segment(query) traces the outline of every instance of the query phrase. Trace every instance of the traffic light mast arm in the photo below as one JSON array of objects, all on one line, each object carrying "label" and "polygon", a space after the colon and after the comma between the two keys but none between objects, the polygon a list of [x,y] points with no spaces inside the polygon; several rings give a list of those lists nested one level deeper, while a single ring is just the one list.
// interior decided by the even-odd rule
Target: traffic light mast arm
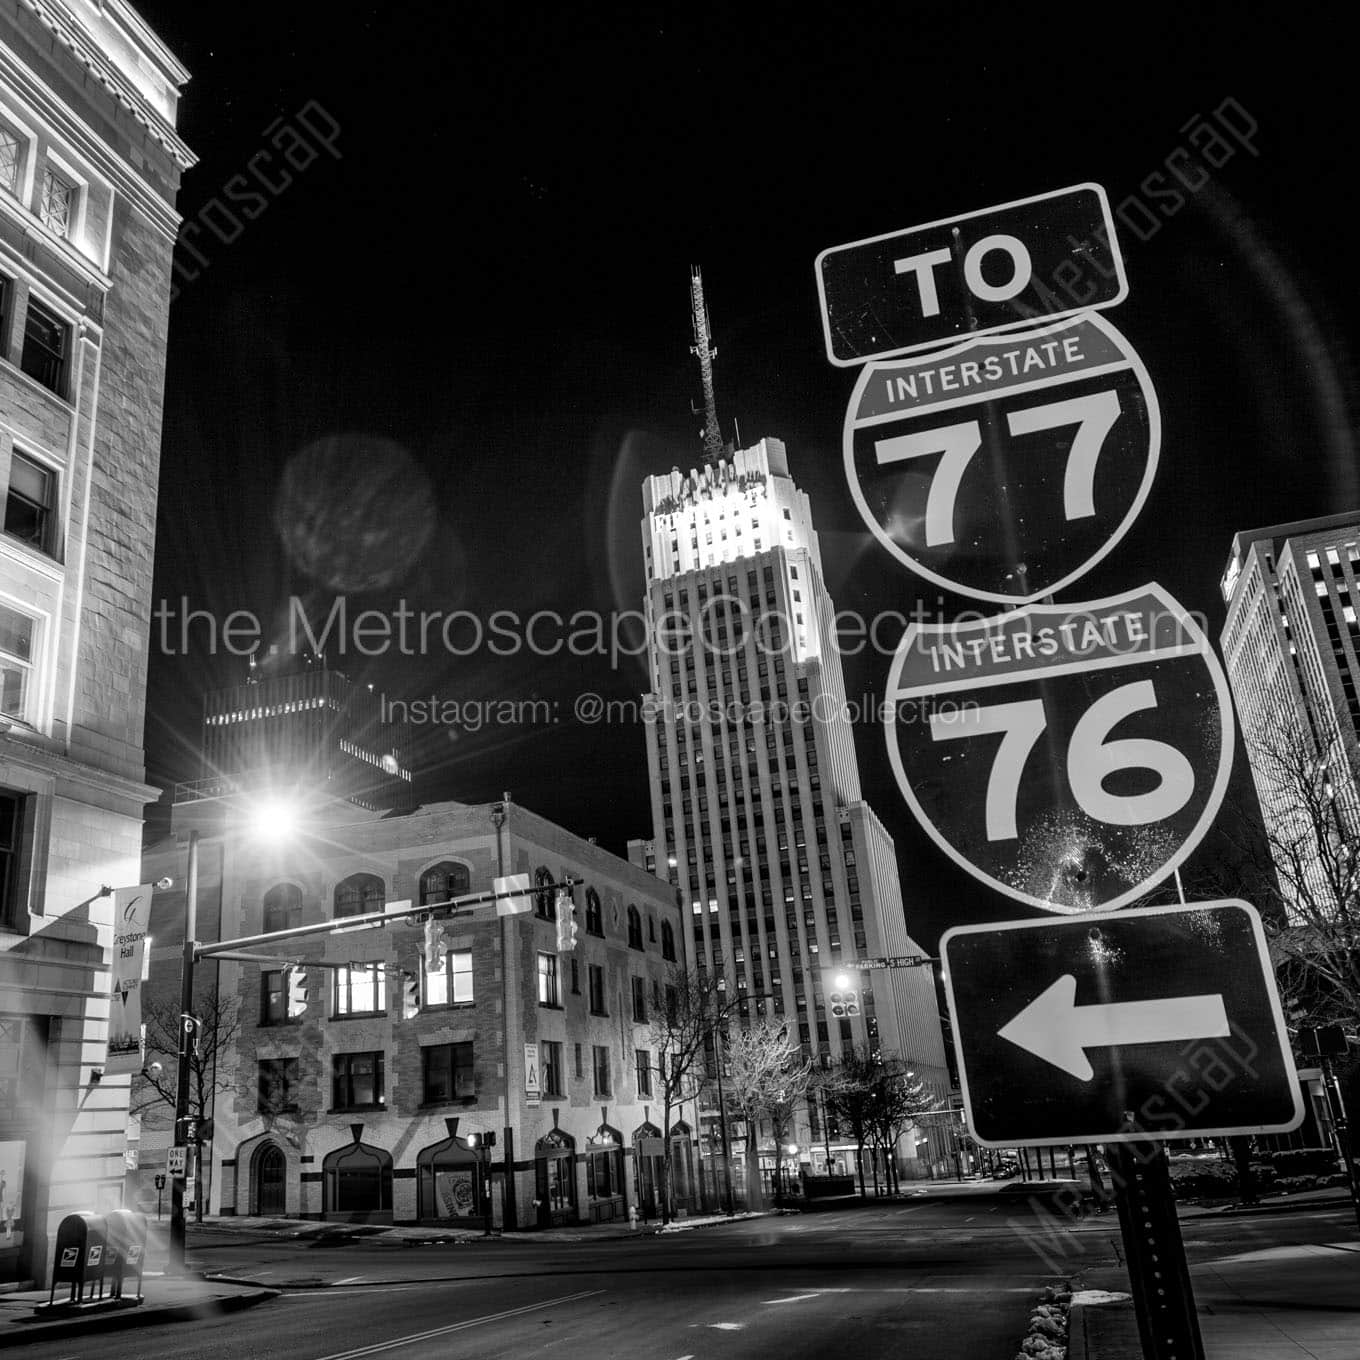
[{"label": "traffic light mast arm", "polygon": [[[388,912],[367,913],[325,922],[194,946],[193,957],[195,961],[208,957],[219,957],[250,946],[274,943],[278,941],[333,933],[342,929],[347,931],[366,926],[380,926],[391,922],[428,915],[432,912],[452,909],[454,913],[508,898],[523,898],[527,892],[523,887],[504,891],[479,894]],[[572,888],[582,881],[568,878],[561,882],[535,885],[529,891]]]}]

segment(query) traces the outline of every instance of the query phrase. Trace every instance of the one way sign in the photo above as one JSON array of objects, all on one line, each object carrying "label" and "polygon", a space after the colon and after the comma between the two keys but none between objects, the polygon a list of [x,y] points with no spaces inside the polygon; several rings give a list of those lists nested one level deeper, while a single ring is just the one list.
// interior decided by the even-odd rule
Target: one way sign
[{"label": "one way sign", "polygon": [[970,1131],[983,1146],[1005,1147],[1289,1131],[1303,1120],[1302,1100],[1259,914],[1243,901],[1223,901],[953,929],[942,938],[941,951]]}]

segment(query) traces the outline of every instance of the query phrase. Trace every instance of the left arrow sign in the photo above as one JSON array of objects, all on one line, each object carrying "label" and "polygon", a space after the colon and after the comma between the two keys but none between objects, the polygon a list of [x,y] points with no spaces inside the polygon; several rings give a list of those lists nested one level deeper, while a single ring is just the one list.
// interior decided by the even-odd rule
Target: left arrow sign
[{"label": "left arrow sign", "polygon": [[1183,1042],[1198,1038],[1227,1037],[1231,1032],[1221,994],[1194,995],[1147,1001],[1077,1006],[1075,1000],[1076,977],[1065,973],[997,1032],[999,1036],[1083,1081],[1091,1081],[1094,1072],[1084,1050],[1154,1043]]}]

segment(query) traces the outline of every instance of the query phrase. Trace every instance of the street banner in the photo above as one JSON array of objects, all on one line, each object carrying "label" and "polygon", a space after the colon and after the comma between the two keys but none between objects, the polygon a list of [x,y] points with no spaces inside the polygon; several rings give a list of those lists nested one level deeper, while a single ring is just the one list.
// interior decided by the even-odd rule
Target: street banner
[{"label": "street banner", "polygon": [[104,1069],[107,1074],[140,1072],[142,1065],[142,1026],[141,989],[146,959],[146,941],[153,890],[152,884],[114,889],[114,928],[111,999],[108,1032],[108,1049]]},{"label": "street banner", "polygon": [[936,844],[968,873],[1011,898],[1056,914],[1084,912],[1131,902],[1178,867],[1203,837],[1221,804],[1231,768],[1234,726],[1227,682],[1207,638],[1191,616],[1159,585],[1151,584],[1119,596],[1068,605],[1032,605],[989,618],[948,625],[911,624],[894,655],[885,690],[885,727],[890,761],[909,807]]},{"label": "street banner", "polygon": [[849,490],[867,527],[897,561],[938,586],[982,600],[1010,604],[1031,602],[1069,586],[1107,556],[1136,520],[1154,480],[1162,438],[1159,405],[1147,370],[1128,340],[1103,316],[1086,314],[1021,334],[970,338],[947,351],[866,365],[850,397],[843,435],[843,454]]},{"label": "street banner", "polygon": [[941,953],[970,1134],[985,1147],[1005,1147],[1288,1132],[1302,1122],[1304,1108],[1264,930],[1257,910],[1241,900],[1219,901],[954,928],[943,935]]},{"label": "street banner", "polygon": [[493,878],[493,891],[498,894],[512,892],[520,895],[498,898],[496,902],[497,916],[528,913],[534,908],[530,888],[530,876],[526,873]]}]

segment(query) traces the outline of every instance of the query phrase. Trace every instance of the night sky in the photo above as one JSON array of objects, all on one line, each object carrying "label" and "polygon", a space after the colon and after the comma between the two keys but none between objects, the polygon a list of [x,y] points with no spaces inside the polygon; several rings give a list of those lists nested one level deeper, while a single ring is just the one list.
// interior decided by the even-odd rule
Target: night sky
[{"label": "night sky", "polygon": [[[179,196],[190,226],[171,315],[155,599],[225,615],[242,609],[279,628],[294,594],[322,619],[340,588],[358,609],[574,611],[641,607],[641,478],[700,461],[698,368],[689,353],[688,266],[702,265],[716,342],[718,407],[726,438],[783,437],[795,479],[811,498],[832,597],[841,609],[903,609],[938,592],[897,565],[863,528],[845,484],[839,444],[855,372],[831,367],[824,353],[812,262],[823,248],[1094,179],[1139,227],[1119,226],[1131,296],[1108,316],[1137,347],[1159,392],[1164,430],[1160,470],[1141,518],[1118,549],[1062,599],[1096,598],[1156,580],[1217,631],[1223,616],[1217,585],[1235,529],[1360,507],[1352,434],[1353,215],[1347,206],[1356,139],[1349,52],[1296,19],[1291,31],[1246,27],[1238,6],[998,11],[989,6],[740,7],[397,5],[244,4],[226,8],[143,3],[140,10],[194,74],[181,104],[180,130],[201,158]],[[642,659],[449,656],[438,646],[430,656],[329,656],[330,664],[398,699],[549,699],[561,722],[421,732],[415,754],[422,797],[483,801],[503,792],[622,854],[627,837],[651,833],[642,727],[584,728],[570,714],[578,693],[635,698],[648,684]],[[856,734],[866,793],[897,841],[911,930],[929,947],[948,924],[1026,915],[957,871],[915,826],[892,779],[877,723]],[[202,691],[245,678],[244,659],[210,653],[202,624],[184,655],[177,624],[153,640],[147,742],[152,781],[194,778]],[[1244,134],[1196,192],[1166,198],[1166,162],[1223,103]],[[298,135],[289,185],[246,201],[239,176],[279,159],[285,128]],[[887,656],[846,660],[849,695],[882,694]],[[349,463],[290,459],[327,437]]]}]

